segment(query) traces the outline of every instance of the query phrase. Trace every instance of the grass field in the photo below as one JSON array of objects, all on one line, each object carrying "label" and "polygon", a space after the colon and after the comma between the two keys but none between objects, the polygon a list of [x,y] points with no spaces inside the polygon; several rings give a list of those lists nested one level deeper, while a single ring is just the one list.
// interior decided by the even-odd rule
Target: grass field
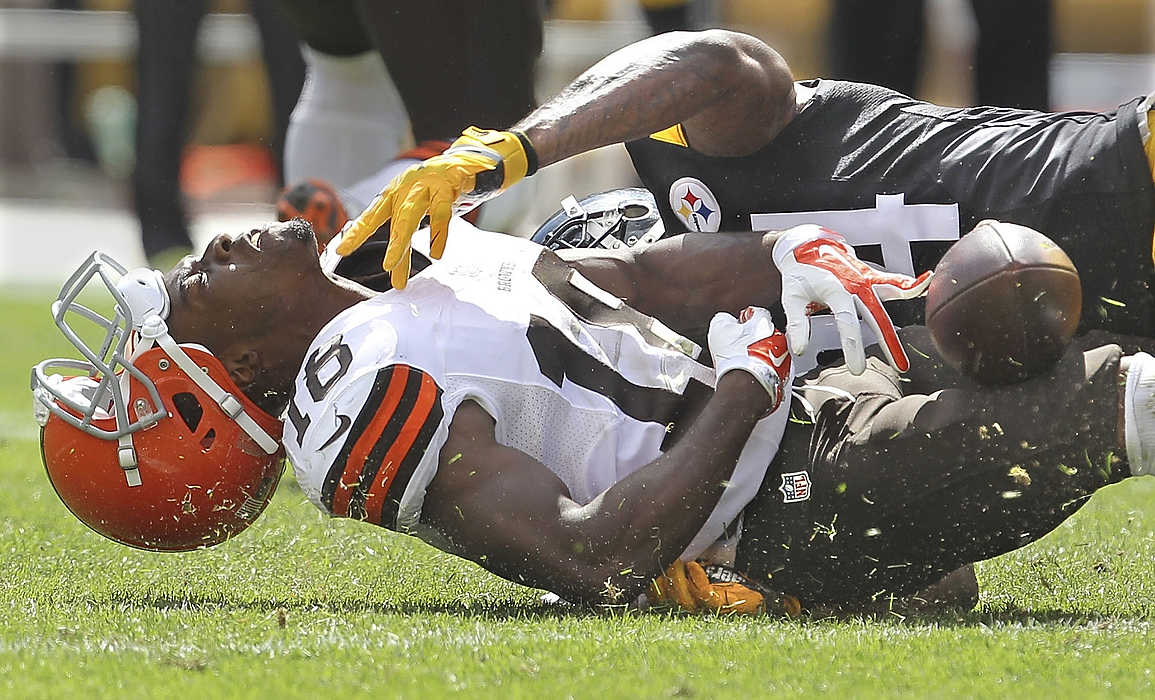
[{"label": "grass field", "polygon": [[243,697],[314,696],[437,697],[446,695],[524,697],[761,697],[774,694],[851,696],[986,697],[1153,696],[1155,662],[1155,478],[1104,490],[1054,534],[1014,554],[979,565],[983,603],[968,615],[800,620],[695,617],[673,613],[586,612],[542,606],[537,591],[520,588],[418,543],[366,525],[322,518],[287,474],[268,512],[245,534],[213,550],[174,555],[139,552],[105,541],[73,519],[55,497],[40,463],[28,385],[29,366],[51,354],[71,354],[48,318],[46,293],[0,289],[0,315],[8,327],[0,349],[0,697]]}]

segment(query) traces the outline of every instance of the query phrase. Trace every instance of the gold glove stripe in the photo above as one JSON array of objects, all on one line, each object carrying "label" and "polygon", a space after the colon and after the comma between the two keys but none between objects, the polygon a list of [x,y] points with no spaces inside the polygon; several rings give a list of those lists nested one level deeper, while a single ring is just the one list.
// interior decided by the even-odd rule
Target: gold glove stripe
[{"label": "gold glove stripe", "polygon": [[501,190],[529,175],[529,157],[521,139],[515,133],[506,131],[483,130],[471,125],[445,154],[457,152],[460,148],[481,151],[490,151],[487,155],[504,164],[505,175],[501,181]]},{"label": "gold glove stripe", "polygon": [[382,265],[389,272],[394,289],[404,289],[408,280],[411,238],[424,216],[428,215],[431,234],[431,257],[438,258],[445,244],[449,223],[455,204],[460,204],[465,211],[498,194],[526,176],[537,164],[536,156],[524,135],[503,131],[484,130],[471,126],[445,152],[413,166],[396,176],[387,187],[347,228],[337,249],[338,254],[347,255],[369,238],[383,224],[390,221],[390,238]]},{"label": "gold glove stripe", "polygon": [[516,130],[511,130],[510,133],[514,134],[518,139],[527,158],[527,167],[525,175],[527,177],[531,176],[536,173],[539,168],[539,160],[535,149],[529,139],[523,132]]},{"label": "gold glove stripe", "polygon": [[528,169],[529,165],[527,156],[518,139],[514,136],[511,143],[516,145],[516,150],[508,153],[502,154],[502,159],[507,175],[502,182],[502,187],[505,188],[522,179],[528,174]]}]

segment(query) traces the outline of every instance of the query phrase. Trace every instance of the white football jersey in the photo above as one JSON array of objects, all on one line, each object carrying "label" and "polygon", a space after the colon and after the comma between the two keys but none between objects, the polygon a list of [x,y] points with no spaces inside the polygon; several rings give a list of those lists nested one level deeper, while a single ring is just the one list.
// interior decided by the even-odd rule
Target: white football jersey
[{"label": "white football jersey", "polygon": [[[587,280],[549,251],[527,240],[480,230],[454,218],[443,258],[413,278],[403,291],[392,290],[345,310],[322,329],[309,349],[295,385],[282,438],[299,482],[312,502],[332,515],[363,519],[438,543],[438,538],[419,523],[426,486],[433,479],[455,410],[465,400],[475,401],[495,419],[497,442],[532,455],[562,480],[574,501],[584,504],[624,477],[657,457],[691,397],[712,393],[713,370],[695,361],[700,348],[653,319],[638,312]],[[755,493],[774,455],[786,423],[789,401],[758,424],[715,511],[685,553],[694,557],[719,537]],[[418,232],[418,247],[427,249],[428,233]]]}]

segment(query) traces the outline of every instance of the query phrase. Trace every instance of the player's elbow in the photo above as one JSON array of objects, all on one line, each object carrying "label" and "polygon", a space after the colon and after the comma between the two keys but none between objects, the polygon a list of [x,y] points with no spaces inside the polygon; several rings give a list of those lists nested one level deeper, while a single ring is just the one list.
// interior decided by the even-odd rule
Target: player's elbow
[{"label": "player's elbow", "polygon": [[598,505],[600,498],[595,498],[593,503],[568,509],[562,516],[571,529],[564,565],[555,568],[561,586],[552,588],[561,595],[563,587],[568,600],[593,605],[615,605],[632,603],[643,592],[660,569],[660,565],[655,559],[653,542],[637,536],[630,527],[605,517]]},{"label": "player's elbow", "polygon": [[710,59],[702,62],[715,67],[717,80],[728,83],[736,81],[747,87],[754,81],[772,83],[776,86],[784,79],[792,80],[792,76],[783,57],[768,45],[756,37],[744,33],[720,29],[713,29],[692,33],[691,45],[699,52],[710,55]]},{"label": "player's elbow", "polygon": [[712,46],[729,52],[729,57],[731,61],[737,58],[754,56],[769,49],[768,45],[756,37],[740,32],[724,29],[709,29],[692,33],[697,43],[703,46]]}]

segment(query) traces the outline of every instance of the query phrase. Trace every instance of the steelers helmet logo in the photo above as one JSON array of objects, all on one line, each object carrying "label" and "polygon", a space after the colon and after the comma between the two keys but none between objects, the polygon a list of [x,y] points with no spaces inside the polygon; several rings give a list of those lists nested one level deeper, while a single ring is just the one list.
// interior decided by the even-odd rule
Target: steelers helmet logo
[{"label": "steelers helmet logo", "polygon": [[669,193],[669,201],[672,211],[691,231],[706,232],[718,232],[721,219],[720,207],[715,196],[705,184],[693,177],[684,177],[672,183]]}]

